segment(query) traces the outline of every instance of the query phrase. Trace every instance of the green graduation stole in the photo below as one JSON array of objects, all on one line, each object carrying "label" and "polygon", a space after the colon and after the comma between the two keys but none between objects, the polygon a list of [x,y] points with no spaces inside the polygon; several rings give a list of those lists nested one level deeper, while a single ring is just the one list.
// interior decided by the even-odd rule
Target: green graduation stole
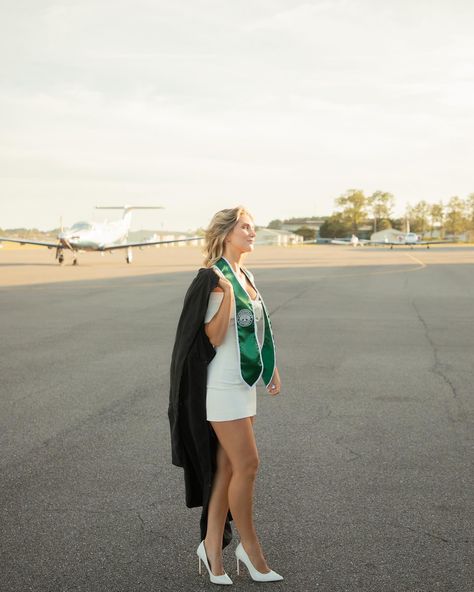
[{"label": "green graduation stole", "polygon": [[222,256],[214,265],[233,286],[235,321],[241,376],[245,383],[251,387],[262,377],[265,385],[269,384],[273,376],[275,365],[275,348],[270,320],[262,298],[254,286],[253,286],[261,300],[264,318],[264,329],[262,347],[258,344],[256,325],[252,303],[250,297],[236,276],[230,263]]}]

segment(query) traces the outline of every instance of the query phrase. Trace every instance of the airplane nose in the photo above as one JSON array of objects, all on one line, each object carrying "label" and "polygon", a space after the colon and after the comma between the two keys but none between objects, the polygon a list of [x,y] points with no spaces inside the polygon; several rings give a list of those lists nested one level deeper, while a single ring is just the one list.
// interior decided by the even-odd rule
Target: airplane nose
[{"label": "airplane nose", "polygon": [[70,246],[70,242],[71,236],[66,232],[60,232],[58,235],[58,241],[69,248],[71,248]]}]

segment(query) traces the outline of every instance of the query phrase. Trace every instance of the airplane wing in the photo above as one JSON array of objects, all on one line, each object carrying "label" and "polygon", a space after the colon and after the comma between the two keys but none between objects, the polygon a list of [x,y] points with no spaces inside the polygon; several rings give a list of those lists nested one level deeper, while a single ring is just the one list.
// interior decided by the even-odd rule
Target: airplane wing
[{"label": "airplane wing", "polygon": [[[319,239],[315,239],[305,240],[300,243],[295,243],[296,245],[303,244],[331,244],[350,245],[352,244],[351,239],[342,239],[334,238],[334,239],[323,237]],[[358,239],[358,244],[365,244],[371,242],[366,239]]]},{"label": "airplane wing", "polygon": [[302,242],[296,243],[295,242],[296,245],[303,244],[328,244],[332,243],[336,241],[341,241],[340,244],[350,244],[349,238],[348,240],[342,239],[333,239],[325,237],[323,237],[318,239],[313,239],[303,240]]},{"label": "airplane wing", "polygon": [[167,244],[181,242],[187,242],[197,240],[202,240],[204,237],[193,237],[191,238],[179,239],[155,241],[149,241],[130,243],[105,245],[101,246],[98,250],[103,251],[122,249],[132,247],[142,247],[155,245],[160,244]]},{"label": "airplane wing", "polygon": [[385,245],[402,246],[410,244],[422,244],[420,243],[408,243],[396,241],[378,241],[372,240],[374,241],[370,241],[369,240],[370,244],[379,245]]},{"label": "airplane wing", "polygon": [[415,244],[423,245],[434,244],[442,244],[455,243],[459,241],[451,240],[442,240],[440,241],[421,241]]},{"label": "airplane wing", "polygon": [[5,237],[0,237],[0,242],[13,242],[23,244],[29,244],[48,247],[49,248],[57,248],[58,246],[58,242],[52,243],[47,242],[30,240],[22,239],[16,239]]},{"label": "airplane wing", "polygon": [[385,245],[394,246],[415,246],[419,245],[442,244],[446,244],[459,242],[454,240],[445,240],[437,241],[433,241],[429,241],[409,242],[387,241],[367,241],[371,244]]},{"label": "airplane wing", "polygon": [[[332,244],[346,245],[350,245],[354,243],[349,239],[333,239],[329,242]],[[370,240],[364,239],[358,239],[357,244],[366,244],[371,242]]]}]

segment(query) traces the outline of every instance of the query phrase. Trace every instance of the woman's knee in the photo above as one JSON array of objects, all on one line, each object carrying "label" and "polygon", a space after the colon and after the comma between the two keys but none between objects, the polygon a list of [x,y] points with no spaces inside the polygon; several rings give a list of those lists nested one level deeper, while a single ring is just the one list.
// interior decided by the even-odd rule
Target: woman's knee
[{"label": "woman's knee", "polygon": [[256,446],[252,423],[250,418],[243,419],[225,422],[213,422],[212,425],[215,431],[219,441],[220,457],[224,462],[229,463],[233,474],[238,473],[253,476],[257,473],[259,462],[258,451]]},{"label": "woman's knee", "polygon": [[255,477],[258,471],[259,465],[259,458],[257,453],[252,453],[238,459],[238,462],[234,462],[232,466],[232,472],[237,474],[244,475],[248,477]]}]

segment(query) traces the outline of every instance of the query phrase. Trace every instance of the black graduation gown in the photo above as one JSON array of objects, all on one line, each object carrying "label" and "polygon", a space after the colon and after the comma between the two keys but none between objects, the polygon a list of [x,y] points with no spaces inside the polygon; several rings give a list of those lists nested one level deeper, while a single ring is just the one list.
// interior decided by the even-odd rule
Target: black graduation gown
[{"label": "black graduation gown", "polygon": [[[215,350],[204,331],[204,320],[210,293],[218,284],[219,278],[211,268],[201,268],[189,287],[185,296],[183,307],[178,324],[171,362],[169,405],[168,414],[170,423],[172,463],[184,469],[186,507],[202,506],[200,525],[201,541],[206,537],[208,507],[212,483],[216,467],[217,437],[206,417],[207,366],[215,355]],[[223,548],[231,542],[232,532],[230,523],[232,516],[228,511],[223,538]]]}]

